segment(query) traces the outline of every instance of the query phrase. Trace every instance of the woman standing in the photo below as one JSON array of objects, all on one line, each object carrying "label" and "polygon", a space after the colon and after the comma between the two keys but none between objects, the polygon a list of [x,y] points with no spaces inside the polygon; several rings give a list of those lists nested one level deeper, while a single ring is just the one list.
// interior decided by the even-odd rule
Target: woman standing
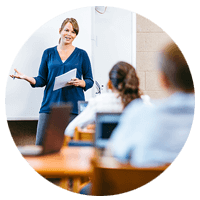
[{"label": "woman standing", "polygon": [[[10,75],[13,79],[13,77],[26,80],[30,83],[32,87],[41,87],[45,86],[44,95],[41,107],[39,113],[39,117],[37,129],[36,140],[36,145],[41,145],[43,140],[43,136],[49,116],[50,110],[50,106],[54,103],[58,104],[63,103],[70,102],[73,106],[71,114],[71,119],[75,118],[78,113],[78,108],[77,103],[79,100],[84,101],[85,99],[83,90],[85,91],[93,86],[93,79],[90,60],[87,54],[84,50],[78,48],[72,45],[72,43],[78,34],[79,32],[79,27],[77,21],[73,18],[66,18],[63,22],[59,31],[60,37],[59,44],[54,47],[46,49],[43,54],[39,70],[38,77],[29,77],[21,73],[15,69],[17,75]],[[59,89],[53,91],[54,83],[56,77],[76,68],[77,69],[76,78],[69,82],[70,86]]]}]

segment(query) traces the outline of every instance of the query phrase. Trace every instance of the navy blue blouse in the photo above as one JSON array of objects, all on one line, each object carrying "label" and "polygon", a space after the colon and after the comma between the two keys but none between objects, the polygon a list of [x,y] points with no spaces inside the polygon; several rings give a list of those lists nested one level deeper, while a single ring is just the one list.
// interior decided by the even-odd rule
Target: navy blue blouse
[{"label": "navy blue blouse", "polygon": [[[39,113],[50,113],[50,106],[54,103],[58,104],[63,103],[69,102],[74,106],[71,113],[78,114],[78,107],[77,102],[80,100],[84,101],[85,99],[83,90],[85,91],[93,86],[93,82],[94,83],[92,74],[91,65],[88,55],[85,51],[76,47],[75,49],[65,62],[62,61],[57,50],[57,46],[49,48],[44,51],[41,62],[38,75],[37,77],[34,77],[36,81],[36,85],[30,85],[33,87],[41,87],[46,86],[44,91],[44,95],[41,107]],[[86,85],[84,88],[80,87],[73,86],[69,86],[53,91],[54,83],[56,77],[76,68],[77,70],[76,78],[85,80]]]}]

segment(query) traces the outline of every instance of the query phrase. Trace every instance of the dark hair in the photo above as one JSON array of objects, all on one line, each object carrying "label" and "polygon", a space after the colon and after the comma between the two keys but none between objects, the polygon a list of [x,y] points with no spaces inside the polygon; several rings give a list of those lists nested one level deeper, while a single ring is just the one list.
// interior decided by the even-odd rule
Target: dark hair
[{"label": "dark hair", "polygon": [[169,44],[165,46],[161,52],[160,69],[165,75],[169,82],[172,88],[186,92],[194,92],[194,87],[192,77],[187,63],[182,53],[178,47],[175,43],[169,43]]},{"label": "dark hair", "polygon": [[[77,36],[79,32],[79,27],[77,22],[76,19],[72,18],[66,18],[63,22],[61,26],[60,31],[62,31],[67,23],[70,22],[71,23],[76,34]],[[61,38],[60,40],[59,38],[59,44],[60,42]]]},{"label": "dark hair", "polygon": [[118,90],[119,94],[121,97],[124,108],[133,100],[141,97],[141,92],[139,88],[139,80],[137,76],[136,72],[133,66],[125,62],[120,61],[113,66],[109,73],[109,78],[111,81],[113,86]]}]

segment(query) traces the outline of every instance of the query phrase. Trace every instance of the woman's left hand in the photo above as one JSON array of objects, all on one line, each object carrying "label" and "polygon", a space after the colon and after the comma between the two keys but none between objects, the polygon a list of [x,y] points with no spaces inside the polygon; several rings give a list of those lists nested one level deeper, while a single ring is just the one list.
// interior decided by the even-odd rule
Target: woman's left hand
[{"label": "woman's left hand", "polygon": [[84,88],[85,86],[86,85],[84,80],[81,80],[77,78],[75,78],[69,82],[68,83],[69,85],[73,85],[77,87],[79,86]]}]

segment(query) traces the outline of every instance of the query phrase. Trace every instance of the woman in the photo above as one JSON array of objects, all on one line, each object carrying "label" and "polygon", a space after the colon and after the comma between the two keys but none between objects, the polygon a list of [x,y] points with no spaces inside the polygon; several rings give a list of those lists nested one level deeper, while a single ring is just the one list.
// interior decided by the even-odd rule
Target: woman
[{"label": "woman", "polygon": [[141,92],[139,88],[139,80],[136,74],[136,72],[133,66],[125,62],[117,62],[110,71],[109,74],[109,80],[107,86],[111,91],[111,92],[104,93],[96,97],[91,99],[88,104],[84,111],[79,114],[67,127],[65,131],[65,134],[71,137],[73,137],[74,131],[76,126],[83,127],[89,124],[91,124],[95,122],[95,116],[96,112],[122,112],[125,107],[133,100],[139,98],[147,99],[148,96],[141,96]]},{"label": "woman", "polygon": [[[84,92],[85,91],[93,86],[93,79],[90,61],[87,53],[83,50],[73,46],[72,43],[78,34],[79,32],[79,27],[77,21],[73,18],[66,18],[63,22],[59,31],[60,37],[59,44],[54,47],[46,49],[43,54],[39,70],[39,73],[37,77],[29,77],[21,73],[15,69],[17,75],[11,75],[12,79],[13,77],[26,80],[30,83],[32,87],[41,87],[46,86],[44,91],[44,95],[40,111],[37,129],[36,140],[36,145],[41,145],[42,143],[44,131],[46,126],[50,111],[50,107],[52,103],[56,103],[71,102],[73,106],[71,114],[71,118],[76,117],[78,113],[77,102],[80,100],[85,101]],[[53,91],[54,83],[56,77],[76,68],[77,70],[76,78],[67,83],[71,86],[69,86]]]}]

